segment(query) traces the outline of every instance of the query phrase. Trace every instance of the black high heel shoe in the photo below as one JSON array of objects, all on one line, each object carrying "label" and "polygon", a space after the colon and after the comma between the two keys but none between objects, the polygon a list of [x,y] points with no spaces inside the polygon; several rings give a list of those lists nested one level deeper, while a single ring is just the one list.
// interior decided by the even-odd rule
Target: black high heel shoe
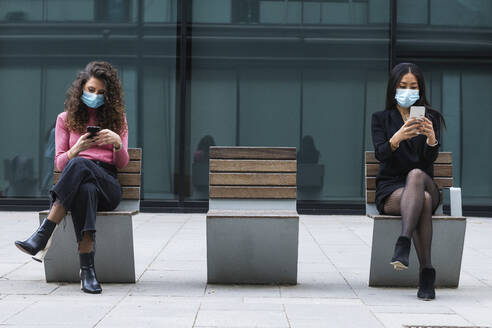
[{"label": "black high heel shoe", "polygon": [[394,268],[396,270],[400,271],[408,268],[409,262],[409,256],[411,244],[411,240],[404,236],[400,236],[397,241],[395,247],[394,254],[390,263]]},{"label": "black high heel shoe", "polygon": [[81,288],[84,292],[94,294],[99,294],[102,292],[102,288],[97,280],[94,265],[94,252],[88,253],[79,253],[80,265],[80,270]]},{"label": "black high heel shoe", "polygon": [[39,227],[27,240],[23,241],[15,241],[15,245],[19,250],[32,256],[33,259],[39,262],[42,262],[51,244],[53,234],[57,227],[56,223],[45,218]]},{"label": "black high heel shoe", "polygon": [[421,270],[419,277],[419,287],[417,295],[418,298],[426,301],[435,299],[435,289],[434,285],[435,283],[436,273],[435,269],[431,268],[425,268]]}]

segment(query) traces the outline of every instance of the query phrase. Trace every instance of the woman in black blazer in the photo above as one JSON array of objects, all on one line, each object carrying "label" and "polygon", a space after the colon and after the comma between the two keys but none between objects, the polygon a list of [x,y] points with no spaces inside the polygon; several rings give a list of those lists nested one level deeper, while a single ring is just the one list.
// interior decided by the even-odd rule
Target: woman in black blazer
[{"label": "woman in black blazer", "polygon": [[[386,110],[372,114],[372,135],[376,158],[381,162],[379,172],[376,178],[376,206],[381,214],[402,215],[402,232],[396,243],[393,257],[391,263],[397,271],[408,268],[408,260],[412,237],[420,265],[418,298],[427,300],[435,298],[434,282],[436,273],[431,262],[432,216],[440,201],[439,189],[433,180],[433,164],[439,152],[440,124],[445,124],[442,115],[431,107],[426,97],[424,78],[420,69],[413,63],[401,63],[392,69],[387,87]],[[412,105],[425,106],[425,118],[409,118]]]}]

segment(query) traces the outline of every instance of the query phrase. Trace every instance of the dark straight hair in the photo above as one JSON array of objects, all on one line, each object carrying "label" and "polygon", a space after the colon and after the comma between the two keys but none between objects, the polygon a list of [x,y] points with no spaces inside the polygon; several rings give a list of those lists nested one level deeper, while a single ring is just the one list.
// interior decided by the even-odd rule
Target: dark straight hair
[{"label": "dark straight hair", "polygon": [[412,73],[416,77],[418,84],[420,98],[416,101],[415,106],[425,106],[428,113],[432,118],[432,116],[439,117],[442,124],[446,127],[445,121],[443,115],[438,111],[431,106],[426,96],[426,91],[424,77],[422,72],[420,68],[416,65],[412,63],[400,63],[394,67],[391,71],[388,82],[387,87],[386,99],[386,103],[385,110],[396,110],[396,101],[395,97],[396,91],[403,76],[408,73]]}]

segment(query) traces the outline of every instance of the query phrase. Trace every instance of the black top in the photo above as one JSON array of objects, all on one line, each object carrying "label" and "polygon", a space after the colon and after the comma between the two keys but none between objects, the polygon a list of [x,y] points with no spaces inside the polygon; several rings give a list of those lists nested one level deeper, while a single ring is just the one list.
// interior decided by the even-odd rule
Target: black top
[{"label": "black top", "polygon": [[[393,153],[389,141],[394,134],[399,130],[404,123],[400,113],[395,107],[394,109],[381,111],[377,112],[372,115],[372,136],[376,158],[380,161],[380,167],[376,179],[376,205],[380,213],[383,213],[384,203],[386,199],[392,192],[401,187],[405,186],[406,177],[410,170],[418,168],[424,171],[433,179],[434,175],[433,164],[438,155],[440,143],[435,146],[429,146],[426,142],[427,136],[421,135],[402,141],[397,149]],[[440,139],[440,118],[426,111],[425,116],[432,121],[436,139],[439,143]]]}]

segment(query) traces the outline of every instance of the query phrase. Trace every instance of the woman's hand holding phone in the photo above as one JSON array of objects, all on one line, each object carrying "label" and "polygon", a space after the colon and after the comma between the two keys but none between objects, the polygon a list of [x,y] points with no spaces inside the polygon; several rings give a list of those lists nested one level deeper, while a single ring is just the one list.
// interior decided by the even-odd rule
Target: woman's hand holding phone
[{"label": "woman's hand holding phone", "polygon": [[99,132],[95,138],[94,138],[98,146],[101,146],[111,144],[119,147],[121,144],[121,139],[119,135],[112,131],[108,129],[104,129]]},{"label": "woman's hand holding phone", "polygon": [[67,156],[71,159],[74,157],[78,156],[79,153],[83,151],[88,149],[97,144],[96,141],[96,137],[90,137],[92,133],[86,133],[82,135],[68,152]]},{"label": "woman's hand holding phone", "polygon": [[437,141],[435,135],[432,122],[427,117],[423,117],[423,121],[420,125],[420,130],[419,128],[420,133],[426,136],[427,138],[427,144],[431,145],[435,145]]},{"label": "woman's hand holding phone", "polygon": [[390,144],[393,151],[397,149],[402,141],[413,138],[413,137],[418,136],[421,132],[421,127],[422,123],[421,119],[417,118],[409,118],[404,124],[393,136],[390,140]]}]

